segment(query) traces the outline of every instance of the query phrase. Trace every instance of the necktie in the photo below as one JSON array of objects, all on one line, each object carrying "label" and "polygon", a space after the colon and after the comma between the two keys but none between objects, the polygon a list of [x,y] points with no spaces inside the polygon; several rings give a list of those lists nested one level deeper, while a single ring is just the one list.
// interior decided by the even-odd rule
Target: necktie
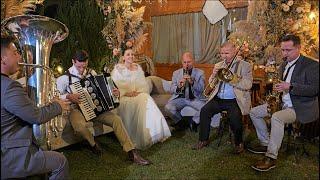
[{"label": "necktie", "polygon": [[297,61],[295,62],[291,65],[289,67],[285,73],[284,78],[283,76],[283,81],[285,81],[286,80],[291,68],[294,66],[296,66],[294,65],[298,62]]}]

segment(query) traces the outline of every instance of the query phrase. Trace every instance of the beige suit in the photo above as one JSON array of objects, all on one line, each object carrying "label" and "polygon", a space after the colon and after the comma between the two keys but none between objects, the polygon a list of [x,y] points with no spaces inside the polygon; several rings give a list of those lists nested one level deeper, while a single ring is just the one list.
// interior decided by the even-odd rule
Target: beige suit
[{"label": "beige suit", "polygon": [[[239,63],[236,74],[240,77],[240,81],[238,83],[232,84],[234,93],[235,93],[237,103],[241,111],[242,115],[248,115],[251,107],[251,95],[250,90],[252,86],[253,79],[252,72],[252,66],[248,62],[241,60],[233,63]],[[219,89],[218,84],[217,87],[209,98],[207,102],[208,102],[217,94]],[[218,62],[220,63],[215,64],[215,68],[227,67],[226,66],[224,62],[225,61]],[[211,76],[209,80],[210,81],[213,77]],[[234,68],[237,66],[235,64]],[[232,67],[232,71],[234,70]]]}]

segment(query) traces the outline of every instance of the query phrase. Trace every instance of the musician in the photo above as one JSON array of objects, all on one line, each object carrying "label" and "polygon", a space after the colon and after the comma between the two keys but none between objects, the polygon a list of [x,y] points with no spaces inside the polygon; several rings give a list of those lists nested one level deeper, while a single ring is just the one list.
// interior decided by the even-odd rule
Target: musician
[{"label": "musician", "polygon": [[15,45],[12,37],[1,36],[1,112],[1,179],[14,178],[22,178],[33,175],[40,174],[49,173],[49,179],[68,179],[68,162],[66,158],[63,154],[53,151],[45,151],[41,150],[34,140],[33,135],[32,124],[41,124],[46,122],[65,111],[69,109],[70,102],[64,100],[56,99],[51,103],[39,109],[32,100],[28,96],[21,84],[9,78],[9,76],[17,72],[19,68],[18,65],[22,58]]},{"label": "musician", "polygon": [[[93,136],[89,130],[86,126],[86,122],[85,118],[82,113],[79,109],[77,105],[79,103],[79,99],[80,95],[72,93],[69,86],[73,83],[78,81],[83,78],[89,76],[90,74],[94,75],[97,73],[93,70],[87,68],[89,59],[88,53],[83,50],[77,50],[72,59],[73,66],[69,68],[65,74],[61,76],[57,79],[57,87],[61,94],[62,94],[62,98],[68,99],[75,104],[74,105],[70,113],[69,118],[72,126],[75,132],[80,135],[89,142],[91,148],[94,153],[100,155],[102,154],[102,150],[98,143],[95,141]],[[141,165],[147,165],[151,163],[149,161],[142,158],[135,149],[135,147],[132,142],[122,122],[121,118],[109,110],[108,112],[105,112],[92,120],[93,121],[98,121],[105,125],[112,127],[116,136],[120,142],[123,147],[124,151],[128,152],[129,159],[135,163]],[[114,96],[119,96],[119,89],[113,89]]]},{"label": "musician", "polygon": [[263,118],[268,116],[267,104],[264,104],[251,109],[250,116],[256,129],[257,136],[260,142],[260,145],[250,147],[248,150],[254,153],[265,153],[265,158],[259,161],[252,166],[252,168],[258,171],[267,171],[275,167],[279,149],[284,135],[284,125],[288,123],[292,123],[298,120],[300,123],[308,123],[317,120],[319,117],[319,105],[318,101],[319,91],[319,63],[313,59],[303,56],[300,52],[301,48],[300,39],[297,35],[285,35],[280,41],[282,54],[285,60],[282,63],[279,69],[279,74],[282,79],[280,83],[275,84],[274,91],[278,92],[282,92],[282,107],[283,108],[271,115],[271,134],[268,133],[266,123]]},{"label": "musician", "polygon": [[225,42],[221,47],[220,52],[221,58],[224,60],[214,65],[212,74],[210,77],[209,82],[211,82],[212,78],[216,78],[218,70],[223,67],[227,67],[227,65],[230,65],[230,70],[234,73],[234,78],[230,82],[226,82],[220,81],[209,98],[206,104],[201,108],[200,115],[200,121],[199,142],[192,149],[199,150],[204,147],[209,145],[210,124],[212,116],[223,111],[227,111],[228,117],[230,121],[230,126],[235,138],[234,140],[235,144],[235,149],[234,153],[239,154],[244,151],[243,142],[242,138],[243,134],[242,115],[248,114],[250,109],[251,103],[250,89],[252,85],[253,78],[252,77],[252,70],[251,65],[247,62],[242,60],[240,56],[236,57],[237,49],[234,44],[230,42]]},{"label": "musician", "polygon": [[[205,82],[204,77],[204,73],[202,70],[193,67],[194,60],[193,56],[191,52],[185,52],[182,56],[182,68],[179,69],[173,72],[172,80],[172,84],[170,88],[172,95],[165,107],[165,109],[176,125],[182,118],[180,112],[184,107],[189,106],[193,108],[197,111],[200,111],[201,108],[206,102],[200,99],[204,99],[202,95],[204,88]],[[199,115],[193,116],[193,122],[199,122]]]}]

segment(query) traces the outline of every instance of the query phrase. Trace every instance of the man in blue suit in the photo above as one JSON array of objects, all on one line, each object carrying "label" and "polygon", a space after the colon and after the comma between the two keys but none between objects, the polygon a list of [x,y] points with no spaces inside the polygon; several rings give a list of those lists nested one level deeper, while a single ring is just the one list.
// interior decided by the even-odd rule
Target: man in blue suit
[{"label": "man in blue suit", "polygon": [[[165,107],[165,109],[169,115],[176,125],[182,118],[180,112],[184,107],[189,106],[193,108],[199,112],[201,108],[205,103],[205,101],[202,101],[203,97],[202,98],[202,93],[204,89],[205,81],[204,73],[202,70],[193,67],[194,59],[192,53],[186,51],[182,56],[182,65],[183,67],[173,72],[172,83],[170,90],[173,95],[169,100]],[[194,122],[198,122],[200,121],[195,119],[200,117],[198,116],[194,116],[193,119]]]},{"label": "man in blue suit", "polygon": [[14,39],[11,37],[5,37],[1,35],[1,120],[1,179],[16,178],[22,178],[33,175],[40,174],[49,173],[49,179],[68,179],[68,162],[65,156],[60,153],[52,151],[42,151],[36,144],[33,137],[32,124],[41,124],[50,120],[64,111],[69,109],[70,102],[57,99],[53,102],[43,107],[39,108],[31,100],[20,83],[9,78],[9,76],[17,72],[19,68],[18,62],[21,61],[21,56],[14,43]]}]

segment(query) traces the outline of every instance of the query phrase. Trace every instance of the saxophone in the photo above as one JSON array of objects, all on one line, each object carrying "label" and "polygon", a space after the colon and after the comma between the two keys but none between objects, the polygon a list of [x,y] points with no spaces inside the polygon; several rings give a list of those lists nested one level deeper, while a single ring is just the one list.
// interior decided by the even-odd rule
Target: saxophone
[{"label": "saxophone", "polygon": [[274,89],[275,84],[277,84],[281,82],[281,81],[278,76],[278,73],[276,72],[274,73],[273,73],[271,81],[272,81],[273,87],[272,91],[266,96],[265,100],[267,104],[267,112],[271,115],[276,112],[280,110],[281,110],[281,92],[279,92],[275,90]]}]

